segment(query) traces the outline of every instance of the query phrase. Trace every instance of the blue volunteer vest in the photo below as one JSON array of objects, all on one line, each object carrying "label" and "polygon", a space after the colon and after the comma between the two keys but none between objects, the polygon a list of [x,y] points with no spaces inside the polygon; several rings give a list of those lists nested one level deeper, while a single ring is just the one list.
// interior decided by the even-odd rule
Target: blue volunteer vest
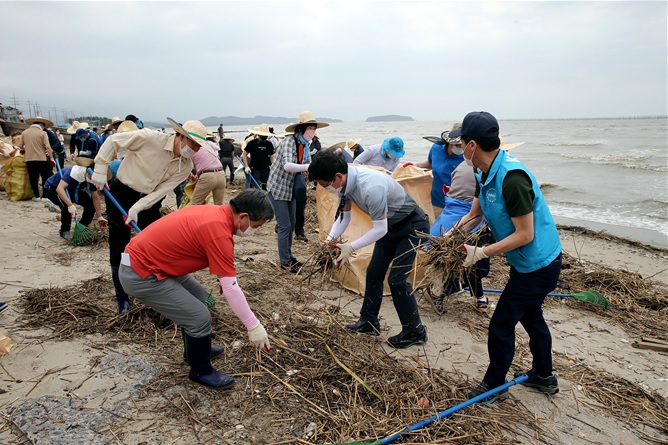
[{"label": "blue volunteer vest", "polygon": [[510,217],[507,212],[505,200],[502,192],[504,179],[509,171],[516,170],[522,170],[529,176],[535,196],[533,204],[534,232],[534,238],[530,243],[505,253],[508,262],[518,271],[524,273],[533,272],[550,264],[561,252],[562,248],[558,232],[551,214],[536,180],[530,171],[518,160],[504,150],[500,150],[491,167],[485,184],[482,183],[482,172],[476,172],[476,178],[480,186],[479,200],[484,215],[494,236],[497,241],[504,239],[516,231]]}]

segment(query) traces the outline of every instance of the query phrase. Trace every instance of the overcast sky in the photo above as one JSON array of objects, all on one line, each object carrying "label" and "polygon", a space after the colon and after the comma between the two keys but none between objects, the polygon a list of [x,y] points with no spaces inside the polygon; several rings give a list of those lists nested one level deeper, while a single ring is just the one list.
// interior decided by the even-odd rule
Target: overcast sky
[{"label": "overcast sky", "polygon": [[122,116],[132,113],[147,121],[163,121],[166,115],[182,120],[231,115],[246,117],[261,115],[293,117],[306,108],[319,116],[358,122],[374,115],[401,114],[420,120],[456,120],[473,110],[488,110],[501,119],[522,118],[603,117],[668,114],[668,14],[666,1],[543,1],[539,2],[407,1],[253,1],[214,2],[0,2],[0,102],[10,106],[14,95],[25,112],[29,101],[38,103],[44,117],[55,107],[83,115]]}]

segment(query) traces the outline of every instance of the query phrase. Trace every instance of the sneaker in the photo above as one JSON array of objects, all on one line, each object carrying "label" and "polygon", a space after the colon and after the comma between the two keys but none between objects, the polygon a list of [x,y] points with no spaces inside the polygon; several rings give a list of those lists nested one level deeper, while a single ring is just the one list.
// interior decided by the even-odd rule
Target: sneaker
[{"label": "sneaker", "polygon": [[295,236],[295,239],[298,240],[305,242],[307,242],[309,241],[307,237],[303,234],[299,234]]},{"label": "sneaker", "polygon": [[397,349],[402,349],[407,348],[411,346],[415,346],[424,344],[427,340],[427,335],[426,330],[423,326],[420,331],[409,330],[403,330],[398,334],[389,338],[388,339],[388,343],[393,347]]},{"label": "sneaker", "polygon": [[[483,399],[479,400],[479,403],[484,403],[490,405],[497,401],[506,399],[509,395],[508,389],[498,392]],[[480,384],[470,391],[468,395],[469,399],[471,399],[484,393],[490,390],[489,386],[486,382],[482,381]]]},{"label": "sneaker", "polygon": [[43,197],[39,199],[42,201],[43,202],[52,202],[47,198]]},{"label": "sneaker", "polygon": [[356,323],[345,326],[348,330],[359,333],[368,334],[374,336],[378,336],[380,331],[380,325],[378,321],[368,321],[360,319]]},{"label": "sneaker", "polygon": [[0,302],[0,313],[8,309],[8,304],[5,302]]},{"label": "sneaker", "polygon": [[30,199],[32,200],[31,201],[35,202],[39,202],[42,200],[38,197],[34,197]]},{"label": "sneaker", "polygon": [[482,297],[481,299],[477,299],[476,302],[476,309],[479,311],[483,312],[487,311],[488,305],[488,301],[486,297]]},{"label": "sneaker", "polygon": [[559,392],[558,381],[557,376],[553,374],[545,378],[539,377],[533,369],[527,372],[517,371],[514,373],[514,377],[516,378],[526,374],[529,378],[520,384],[527,387],[535,388],[544,393],[551,394],[555,394]]},{"label": "sneaker", "polygon": [[66,240],[69,241],[71,240],[71,233],[72,232],[68,231],[63,232],[59,231],[59,235]]}]

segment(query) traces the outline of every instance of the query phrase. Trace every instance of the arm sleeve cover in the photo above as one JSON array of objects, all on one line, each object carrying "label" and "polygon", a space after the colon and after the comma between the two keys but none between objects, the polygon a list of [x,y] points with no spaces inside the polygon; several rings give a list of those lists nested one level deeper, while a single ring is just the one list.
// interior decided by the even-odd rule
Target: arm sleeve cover
[{"label": "arm sleeve cover", "polygon": [[233,312],[245,326],[249,330],[255,328],[259,323],[259,322],[247,303],[245,296],[243,292],[238,285],[236,277],[219,277],[219,281],[224,295]]},{"label": "arm sleeve cover", "polygon": [[295,173],[305,172],[308,171],[309,164],[299,164],[290,162],[286,162],[284,166],[284,170],[288,172]]},{"label": "arm sleeve cover", "polygon": [[343,211],[343,218],[337,218],[332,227],[329,234],[326,239],[326,243],[330,241],[335,240],[341,236],[346,229],[349,224],[351,220],[351,211]]},{"label": "arm sleeve cover", "polygon": [[355,251],[373,243],[381,238],[387,234],[388,230],[388,221],[386,217],[384,219],[372,221],[373,227],[361,237],[351,243],[351,245]]}]

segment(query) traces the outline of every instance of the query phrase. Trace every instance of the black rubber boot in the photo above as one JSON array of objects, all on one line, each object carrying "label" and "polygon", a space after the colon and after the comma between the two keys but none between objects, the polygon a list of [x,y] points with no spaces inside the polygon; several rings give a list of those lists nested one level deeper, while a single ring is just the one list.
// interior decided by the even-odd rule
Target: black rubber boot
[{"label": "black rubber boot", "polygon": [[188,362],[191,368],[189,374],[189,378],[198,383],[208,386],[218,388],[222,388],[230,385],[234,382],[233,378],[219,372],[213,368],[210,361],[211,349],[211,334],[200,338],[192,337],[186,334],[184,336],[185,340]]},{"label": "black rubber boot", "polygon": [[119,277],[119,267],[115,267],[111,266],[112,276],[112,280],[114,285],[118,307],[118,313],[123,314],[129,310],[130,306],[129,298],[127,294],[124,290],[120,282]]},{"label": "black rubber boot", "polygon": [[[220,345],[215,345],[217,346],[212,346],[211,349],[210,359],[216,358],[224,353],[224,346]],[[187,362],[187,343],[185,337],[186,335],[183,329],[181,327],[181,331],[184,344],[183,360]]]}]

